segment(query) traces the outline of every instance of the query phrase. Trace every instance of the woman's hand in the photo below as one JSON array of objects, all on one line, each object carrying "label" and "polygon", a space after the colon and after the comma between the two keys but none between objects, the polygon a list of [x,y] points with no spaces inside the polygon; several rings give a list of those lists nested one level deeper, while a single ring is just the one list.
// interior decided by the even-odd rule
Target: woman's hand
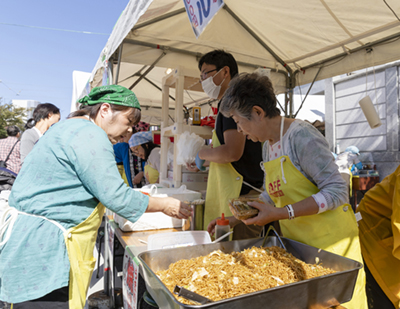
[{"label": "woman's hand", "polygon": [[139,184],[144,176],[144,172],[142,171],[138,173],[133,179],[133,183],[135,184]]},{"label": "woman's hand", "polygon": [[255,224],[256,225],[263,226],[273,221],[279,220],[284,218],[284,214],[285,210],[287,214],[286,209],[279,208],[273,207],[275,206],[269,203],[248,202],[248,205],[258,209],[259,213],[255,217],[247,219],[242,221],[247,225]]},{"label": "woman's hand", "polygon": [[[220,217],[218,217],[210,222],[207,228],[208,233],[212,236],[215,232],[216,221],[222,218]],[[230,229],[231,228],[233,228],[235,226],[239,223],[240,223],[240,220],[237,219],[233,216],[229,216],[224,218],[229,220]]]},{"label": "woman's hand", "polygon": [[189,171],[194,172],[198,172],[199,170],[194,162],[190,163],[191,164],[187,163],[186,162],[186,167]]},{"label": "woman's hand", "polygon": [[146,212],[155,212],[159,211],[171,217],[181,219],[186,219],[191,216],[191,206],[182,202],[177,199],[170,197],[160,198],[154,197],[150,197],[148,207]]}]

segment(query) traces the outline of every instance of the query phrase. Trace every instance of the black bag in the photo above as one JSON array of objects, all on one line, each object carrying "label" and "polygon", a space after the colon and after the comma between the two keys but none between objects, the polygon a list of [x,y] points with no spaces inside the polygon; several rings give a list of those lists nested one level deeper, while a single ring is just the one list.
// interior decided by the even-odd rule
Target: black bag
[{"label": "black bag", "polygon": [[11,150],[4,161],[2,160],[0,160],[0,167],[3,168],[7,168],[7,164],[6,163],[8,160],[14,148],[19,141],[18,139],[17,141],[13,146]]},{"label": "black bag", "polygon": [[0,192],[3,190],[11,190],[11,188],[17,176],[17,174],[5,168],[1,168],[0,166]]}]

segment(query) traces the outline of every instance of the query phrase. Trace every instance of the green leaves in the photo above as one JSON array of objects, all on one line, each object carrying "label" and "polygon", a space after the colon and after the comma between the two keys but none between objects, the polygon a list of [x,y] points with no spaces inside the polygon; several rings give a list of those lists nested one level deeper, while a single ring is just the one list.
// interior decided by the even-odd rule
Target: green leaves
[{"label": "green leaves", "polygon": [[2,102],[2,98],[0,98],[0,138],[6,138],[7,136],[6,127],[12,125],[17,125],[23,132],[24,128],[24,119],[26,119],[27,113],[27,109],[25,108],[20,107],[16,107],[11,103],[7,104],[3,104]]}]

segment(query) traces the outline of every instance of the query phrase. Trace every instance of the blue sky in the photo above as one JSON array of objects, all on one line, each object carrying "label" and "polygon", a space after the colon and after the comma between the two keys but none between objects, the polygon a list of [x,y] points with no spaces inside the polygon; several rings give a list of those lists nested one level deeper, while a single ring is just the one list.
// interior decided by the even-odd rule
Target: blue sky
[{"label": "blue sky", "polygon": [[[73,70],[91,72],[114,26],[129,0],[86,0],[82,1],[74,0],[65,1],[25,0],[1,0],[0,6],[0,96],[5,104],[14,99],[26,100],[34,100],[53,103],[61,109],[61,119],[65,119],[69,112],[72,96],[72,74]],[[108,34],[108,35],[89,34],[34,28],[33,27],[83,31]]]}]

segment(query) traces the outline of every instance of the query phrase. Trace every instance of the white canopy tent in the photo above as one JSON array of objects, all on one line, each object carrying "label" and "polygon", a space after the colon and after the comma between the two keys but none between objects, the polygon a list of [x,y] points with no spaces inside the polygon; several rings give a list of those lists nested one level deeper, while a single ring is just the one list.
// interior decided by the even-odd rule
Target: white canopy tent
[{"label": "white canopy tent", "polygon": [[[225,6],[216,15],[198,39],[194,35],[182,0],[131,0],[118,21],[92,73],[91,79],[92,87],[100,85],[106,63],[111,63],[115,83],[127,85],[138,95],[147,79],[156,80],[159,86],[166,69],[180,66],[196,71],[198,59],[204,54],[214,49],[223,49],[233,54],[238,63],[240,72],[251,72],[260,67],[272,69],[270,75],[277,93],[285,93],[285,102],[281,103],[287,115],[291,116],[295,113],[292,103],[292,90],[295,86],[308,84],[318,80],[385,63],[400,59],[400,22],[398,18],[400,14],[400,2],[396,0],[307,0],[303,1],[293,0],[271,1],[247,0],[225,0]],[[154,108],[161,99],[161,91],[157,91],[153,84],[153,90],[149,89],[141,98],[141,103],[146,101]],[[200,104],[208,101],[204,94],[198,93],[194,96],[185,95],[184,104]],[[136,73],[136,77],[126,78]]]},{"label": "white canopy tent", "polygon": [[[160,67],[153,67],[148,73],[144,74],[151,66],[128,63],[124,63],[121,67],[118,76],[118,84],[129,88],[135,85],[132,89],[135,93],[139,101],[142,108],[142,121],[143,121],[153,124],[160,124],[162,116],[161,114],[162,98],[162,79],[170,70]],[[210,115],[212,112],[210,108],[212,100],[206,96],[203,92],[186,90],[183,95],[184,102],[187,109],[192,107],[202,105],[202,116]],[[170,115],[170,123],[172,123],[175,116],[174,113],[175,89],[171,87],[170,96],[171,105],[169,113]]]}]

